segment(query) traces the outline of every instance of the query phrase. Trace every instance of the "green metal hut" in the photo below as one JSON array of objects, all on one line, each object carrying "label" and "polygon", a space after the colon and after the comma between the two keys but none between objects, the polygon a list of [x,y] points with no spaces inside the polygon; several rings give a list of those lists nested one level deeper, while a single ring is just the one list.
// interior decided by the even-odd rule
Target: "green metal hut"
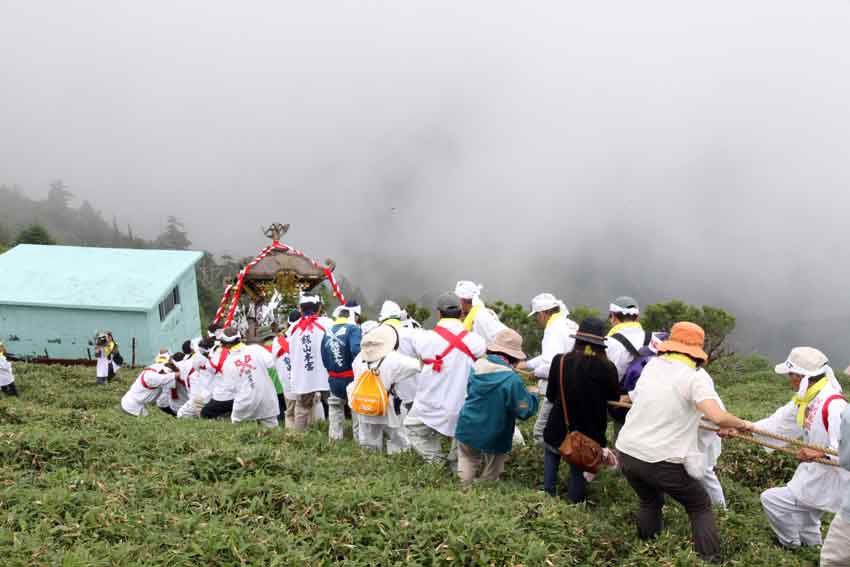
[{"label": "green metal hut", "polygon": [[195,265],[201,260],[203,253],[192,251],[120,249],[63,246],[19,245],[0,256],[0,337],[11,354],[23,358],[37,358],[83,360],[94,357],[93,338],[98,331],[111,331],[128,365],[135,358],[136,364],[148,364],[162,346],[178,350],[183,340],[200,335],[200,319]]}]

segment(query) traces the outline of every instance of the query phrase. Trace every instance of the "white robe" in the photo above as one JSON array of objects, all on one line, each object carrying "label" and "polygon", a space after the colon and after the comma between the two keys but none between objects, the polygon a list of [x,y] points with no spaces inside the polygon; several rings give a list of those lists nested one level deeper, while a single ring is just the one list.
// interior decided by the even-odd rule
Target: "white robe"
[{"label": "white robe", "polygon": [[157,401],[162,394],[170,389],[178,374],[169,370],[162,364],[155,364],[142,371],[121,400],[122,409],[129,414],[136,416],[147,415],[146,406]]},{"label": "white robe", "polygon": [[[429,427],[448,437],[453,437],[460,411],[466,398],[468,379],[474,360],[458,349],[454,349],[443,360],[442,370],[438,374],[430,364],[425,364],[417,379],[417,390],[413,406],[408,418],[414,421],[419,420]],[[415,354],[422,359],[433,359],[444,351],[449,343],[434,331],[426,331],[417,336],[414,345]],[[468,333],[462,340],[476,359],[485,354],[485,340],[475,333]],[[464,331],[462,323],[456,319],[443,319],[437,324],[457,335]]]},{"label": "white robe", "polygon": [[527,364],[538,379],[538,389],[540,393],[545,395],[552,360],[556,355],[572,352],[576,341],[570,336],[578,332],[578,324],[565,316],[561,313],[554,314],[545,328],[541,346],[541,354],[529,360]]},{"label": "white robe", "polygon": [[316,320],[311,329],[304,329],[301,325],[303,319],[292,329],[289,340],[291,368],[292,394],[301,395],[316,392],[329,391],[329,377],[321,356],[321,343],[326,331],[332,327],[333,321],[325,317],[321,317]]},{"label": "white robe", "polygon": [[211,393],[212,399],[219,401],[226,401],[233,400],[236,394],[236,385],[231,378],[225,376],[221,370],[226,362],[229,355],[229,350],[223,347],[211,351],[209,358],[211,370]]},{"label": "white robe", "polygon": [[[606,343],[606,354],[608,358],[615,366],[617,370],[619,380],[621,381],[628,367],[634,359],[632,355],[624,345],[619,341],[608,336]],[[637,352],[642,348],[645,338],[645,332],[642,327],[629,326],[614,334],[620,334],[630,342],[634,347]]]},{"label": "white robe", "polygon": [[231,417],[233,422],[256,420],[262,420],[275,417],[279,414],[279,409],[274,384],[268,372],[269,369],[274,367],[274,359],[271,353],[261,345],[242,345],[231,350],[221,372],[231,381],[236,384],[236,392]]},{"label": "white robe", "polygon": [[[829,447],[837,451],[839,443],[842,411],[847,407],[847,403],[840,399],[829,403],[829,432],[824,427],[822,417],[823,404],[830,396],[841,393],[828,384],[809,404],[806,411],[803,428],[799,427],[796,420],[798,408],[794,402],[790,401],[769,417],[755,423],[756,428],[802,440],[806,443]],[[791,480],[787,486],[797,500],[809,508],[833,512],[837,512],[840,508],[844,495],[850,490],[850,471],[817,463],[810,462],[799,464]],[[756,436],[760,439],[778,445],[784,445],[781,441]]]}]

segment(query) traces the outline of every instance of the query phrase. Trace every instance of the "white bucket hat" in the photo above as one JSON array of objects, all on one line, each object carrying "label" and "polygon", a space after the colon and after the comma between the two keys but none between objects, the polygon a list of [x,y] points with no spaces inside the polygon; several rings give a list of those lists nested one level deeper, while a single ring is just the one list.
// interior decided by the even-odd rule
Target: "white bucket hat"
[{"label": "white bucket hat", "polygon": [[471,281],[462,280],[457,282],[454,292],[460,299],[467,300],[474,300],[478,298],[483,288],[483,286]]},{"label": "white bucket hat", "polygon": [[379,316],[379,321],[384,321],[393,318],[402,319],[404,315],[404,312],[399,305],[395,302],[388,300],[382,304]]},{"label": "white bucket hat", "polygon": [[796,347],[790,352],[786,361],[775,366],[775,373],[783,375],[793,373],[803,376],[798,391],[798,396],[803,397],[808,389],[810,378],[817,376],[824,375],[828,378],[830,385],[836,390],[841,391],[842,387],[835,376],[833,370],[828,364],[828,357],[820,350],[810,347]]},{"label": "white bucket hat", "polygon": [[621,296],[614,300],[609,306],[609,313],[619,314],[629,316],[636,316],[640,315],[640,311],[638,303],[634,298],[627,296]]},{"label": "white bucket hat", "polygon": [[532,311],[527,315],[530,317],[538,313],[550,310],[556,307],[560,307],[560,309],[565,315],[569,315],[569,310],[563,302],[550,293],[545,292],[537,295],[532,299],[531,303]]},{"label": "white bucket hat", "polygon": [[824,373],[824,368],[828,363],[828,359],[824,353],[817,349],[810,347],[796,347],[790,351],[786,361],[775,366],[775,372],[778,374],[787,374],[792,373],[807,377],[817,376]]},{"label": "white bucket hat", "polygon": [[361,345],[361,349],[363,361],[368,363],[377,362],[396,349],[399,341],[399,335],[395,328],[390,325],[380,325],[362,338]]}]

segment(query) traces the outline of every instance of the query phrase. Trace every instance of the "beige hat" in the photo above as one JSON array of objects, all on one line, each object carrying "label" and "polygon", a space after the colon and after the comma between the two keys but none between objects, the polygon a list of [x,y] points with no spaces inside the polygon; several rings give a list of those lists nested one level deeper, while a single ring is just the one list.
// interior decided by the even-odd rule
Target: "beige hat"
[{"label": "beige hat", "polygon": [[506,354],[518,360],[525,360],[527,357],[522,348],[523,339],[521,335],[512,329],[505,329],[496,334],[493,341],[487,345],[487,350],[491,352],[496,352]]},{"label": "beige hat", "polygon": [[778,374],[787,374],[792,373],[807,377],[817,376],[824,373],[825,367],[829,361],[825,354],[819,350],[811,347],[796,347],[791,350],[786,361],[775,366],[775,372]]},{"label": "beige hat", "polygon": [[398,333],[393,326],[384,324],[379,326],[364,336],[361,341],[361,351],[363,360],[368,363],[379,361],[397,348],[399,341]]}]

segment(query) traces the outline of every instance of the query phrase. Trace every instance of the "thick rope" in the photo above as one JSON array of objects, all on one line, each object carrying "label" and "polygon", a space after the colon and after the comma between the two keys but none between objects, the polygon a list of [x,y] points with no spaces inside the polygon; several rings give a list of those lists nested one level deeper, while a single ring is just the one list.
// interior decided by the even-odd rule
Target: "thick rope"
[{"label": "thick rope", "polygon": [[[768,437],[804,448],[808,448],[822,452],[829,455],[838,456],[838,452],[830,448],[806,443],[801,440],[762,430],[754,429],[752,433],[759,436]],[[609,401],[608,404],[614,407],[628,408],[632,407],[632,404],[614,401]],[[759,442],[767,447],[780,450],[778,446],[767,444]],[[750,437],[737,435],[737,437],[745,439],[754,439]],[[793,450],[789,449],[782,451],[793,455]],[[701,428],[711,430],[711,429],[701,425]],[[830,461],[829,464],[835,464]]]}]

